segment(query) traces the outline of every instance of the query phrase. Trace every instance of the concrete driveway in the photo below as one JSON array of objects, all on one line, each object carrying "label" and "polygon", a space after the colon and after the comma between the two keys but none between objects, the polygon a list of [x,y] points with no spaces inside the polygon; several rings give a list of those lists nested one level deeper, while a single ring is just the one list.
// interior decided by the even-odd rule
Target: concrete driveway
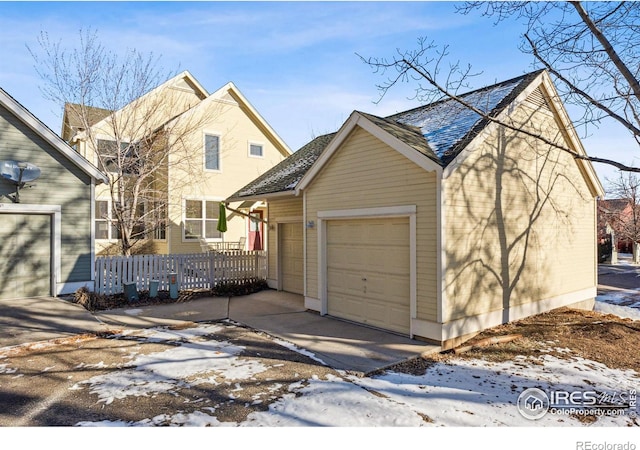
[{"label": "concrete driveway", "polygon": [[425,352],[438,352],[440,347],[394,334],[327,317],[305,310],[302,296],[278,291],[268,290],[247,296],[230,298],[220,297],[201,298],[188,302],[104,311],[91,314],[82,307],[60,299],[48,297],[7,301],[0,301],[0,347],[4,347],[84,333],[124,329],[138,329],[179,324],[185,322],[211,322],[227,319],[264,332],[273,337],[295,345],[312,353],[332,368],[362,375],[417,356]]},{"label": "concrete driveway", "polygon": [[59,298],[49,297],[38,297],[36,298],[10,299],[0,299],[0,347],[5,347],[53,339],[86,333],[94,333],[108,328],[105,324],[101,324],[91,313],[81,306]]},{"label": "concrete driveway", "polygon": [[598,288],[600,292],[627,290],[635,290],[640,289],[640,267],[632,265],[630,264],[619,264],[615,265],[607,264],[600,264],[598,267]]}]

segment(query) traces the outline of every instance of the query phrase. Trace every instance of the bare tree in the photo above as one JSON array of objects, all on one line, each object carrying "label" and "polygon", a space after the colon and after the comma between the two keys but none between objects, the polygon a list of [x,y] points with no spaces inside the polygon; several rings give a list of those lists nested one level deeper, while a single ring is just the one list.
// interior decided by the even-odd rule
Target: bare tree
[{"label": "bare tree", "polygon": [[185,112],[200,101],[171,90],[154,93],[158,86],[176,74],[163,71],[159,66],[159,58],[152,54],[146,55],[134,49],[118,54],[109,50],[99,41],[97,31],[81,31],[78,47],[70,50],[63,48],[60,42],[52,42],[46,33],[40,34],[38,51],[29,49],[35,60],[37,71],[43,82],[41,89],[47,99],[65,106],[65,114],[73,119],[77,126],[72,132],[71,144],[83,144],[87,151],[83,156],[92,159],[109,178],[109,193],[113,206],[111,215],[106,211],[97,211],[104,219],[108,219],[119,241],[120,251],[125,255],[131,254],[136,246],[155,236],[162,237],[166,223],[169,198],[168,193],[168,171],[178,166],[186,181],[197,165],[187,147],[192,144],[191,135],[215,114],[190,114]]},{"label": "bare tree", "polygon": [[[480,9],[485,16],[494,18],[497,23],[509,19],[526,21],[521,49],[533,55],[539,67],[546,69],[553,77],[564,103],[577,105],[583,113],[575,124],[587,131],[590,126],[598,126],[605,119],[616,120],[640,143],[640,84],[638,80],[640,69],[640,32],[640,3],[588,2],[584,4],[579,2],[468,2],[458,7],[459,12],[467,14]],[[441,48],[423,38],[415,50],[401,50],[392,58],[360,58],[379,72],[390,75],[385,83],[378,86],[383,96],[394,85],[401,82],[415,82],[416,99],[427,103],[448,97],[473,110],[484,118],[508,127],[513,124],[501,122],[463,100],[458,94],[463,89],[467,89],[475,73],[470,66],[447,64],[448,50],[446,46]],[[611,165],[622,171],[640,172],[640,168],[604,157],[580,156],[558,143],[544,142],[559,150],[573,153],[574,157]]]},{"label": "bare tree", "polygon": [[632,248],[633,258],[635,263],[640,262],[640,254],[638,247],[638,243],[640,243],[640,177],[634,173],[620,173],[619,178],[612,180],[608,180],[607,192],[610,196],[612,200],[605,200],[607,207],[601,209],[608,223],[615,233],[618,242],[628,242]]}]

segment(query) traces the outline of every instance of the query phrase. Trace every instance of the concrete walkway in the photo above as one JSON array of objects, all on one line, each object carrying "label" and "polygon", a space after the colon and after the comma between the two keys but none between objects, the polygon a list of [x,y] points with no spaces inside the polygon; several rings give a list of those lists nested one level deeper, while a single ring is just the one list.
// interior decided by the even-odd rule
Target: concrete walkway
[{"label": "concrete walkway", "polygon": [[80,306],[57,298],[43,298],[0,301],[0,347],[9,346],[89,332],[174,325],[185,322],[206,322],[228,319],[240,323],[291,343],[314,354],[332,368],[343,370],[362,375],[417,356],[425,352],[438,352],[440,347],[394,334],[327,317],[305,310],[302,296],[283,292],[268,290],[247,296],[229,298],[223,297],[213,297],[197,299],[189,302],[130,308],[97,312],[93,315]]}]

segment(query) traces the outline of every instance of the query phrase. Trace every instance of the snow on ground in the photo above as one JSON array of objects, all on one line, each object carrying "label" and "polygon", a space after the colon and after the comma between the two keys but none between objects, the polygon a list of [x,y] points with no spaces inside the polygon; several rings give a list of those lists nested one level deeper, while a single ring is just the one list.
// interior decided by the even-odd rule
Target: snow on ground
[{"label": "snow on ground", "polygon": [[[633,320],[640,320],[640,289],[630,289],[628,290],[612,291],[601,294],[596,297],[596,302],[594,310],[604,313],[613,314],[623,318],[629,318]],[[618,263],[614,267],[618,267],[626,272],[631,273],[636,272],[639,266],[632,264],[632,255],[622,253],[618,255]]]},{"label": "snow on ground", "polygon": [[[548,414],[541,419],[534,421],[524,418],[515,405],[519,394],[527,388],[536,387],[546,390],[563,390],[596,389],[610,392],[633,388],[640,382],[638,373],[631,371],[612,370],[601,364],[579,358],[567,360],[545,355],[537,365],[523,359],[507,363],[493,363],[481,360],[458,360],[450,364],[438,363],[429,368],[424,375],[417,376],[391,372],[382,376],[370,378],[343,377],[326,380],[309,380],[308,386],[294,389],[298,396],[292,394],[271,405],[270,411],[251,414],[243,426],[303,426],[312,425],[335,426],[571,426],[577,426],[581,423],[573,418]],[[628,417],[602,417],[596,423],[600,426],[622,426],[628,423]]]},{"label": "snow on ground", "polygon": [[604,313],[611,314],[624,318],[628,318],[634,320],[640,320],[640,290],[637,294],[633,294],[628,291],[621,292],[611,292],[597,296],[594,310]]},{"label": "snow on ground", "polygon": [[[288,393],[271,404],[268,411],[251,413],[243,423],[220,423],[215,416],[215,410],[204,405],[201,409],[189,414],[162,415],[133,423],[113,422],[77,423],[82,426],[124,426],[145,427],[169,423],[176,426],[236,426],[261,427],[320,426],[353,427],[488,426],[582,426],[578,419],[548,414],[535,422],[520,415],[516,406],[518,395],[527,388],[536,387],[546,390],[571,390],[596,388],[600,391],[619,391],[636,387],[640,381],[639,373],[629,370],[614,370],[596,362],[568,356],[564,359],[544,354],[535,361],[521,357],[511,362],[495,363],[482,360],[459,359],[433,365],[420,376],[389,372],[381,376],[360,378],[340,372],[323,380],[316,376],[291,384]],[[125,370],[97,376],[78,384],[74,388],[79,389],[86,384],[105,404],[127,396],[150,395],[206,382],[215,384],[215,373],[222,373],[227,379],[244,380],[266,369],[262,364],[241,356],[243,348],[227,342],[205,340],[202,336],[217,332],[217,325],[202,325],[195,328],[174,331],[162,329],[148,330],[140,338],[152,342],[171,341],[179,345],[169,350],[145,355],[134,356]],[[599,418],[595,426],[626,426],[630,419],[626,416]],[[309,355],[307,351],[288,344],[289,349]]]},{"label": "snow on ground", "polygon": [[[220,326],[204,325],[199,327],[182,330],[174,330],[156,329],[148,330],[140,336],[150,342],[177,341],[180,346],[161,352],[136,357],[128,364],[129,368],[112,373],[96,376],[75,385],[70,389],[81,389],[83,384],[89,384],[91,392],[97,394],[100,400],[109,405],[115,399],[122,399],[129,396],[142,396],[165,392],[172,392],[174,389],[206,383],[216,384],[216,376],[210,373],[215,370],[229,380],[249,379],[255,374],[267,369],[262,363],[253,360],[237,358],[244,348],[225,342],[196,339],[201,336],[214,333],[220,330]],[[191,380],[188,384],[187,379]]]},{"label": "snow on ground", "polygon": [[[527,388],[536,387],[545,391],[593,389],[613,393],[637,388],[640,378],[636,371],[611,369],[599,363],[567,355],[564,359],[544,353],[535,361],[521,357],[509,362],[498,363],[475,359],[457,359],[431,365],[422,376],[390,372],[380,376],[358,378],[339,371],[332,377],[303,379],[289,387],[289,392],[270,405],[268,411],[251,413],[243,423],[221,423],[216,418],[214,409],[204,406],[191,414],[160,415],[134,423],[104,422],[77,424],[85,426],[132,426],[145,427],[169,423],[178,426],[227,426],[260,427],[321,426],[347,427],[498,426],[579,426],[584,424],[572,417],[549,414],[535,421],[524,418],[516,408],[517,396]],[[258,362],[241,356],[243,348],[228,342],[206,340],[201,337],[220,330],[219,325],[202,325],[184,330],[151,329],[136,335],[138,339],[154,342],[173,342],[179,344],[175,348],[147,355],[131,355],[131,361],[125,370],[95,377],[75,385],[72,389],[81,389],[86,385],[106,404],[130,396],[151,395],[203,383],[216,384],[216,373],[228,380],[246,380],[268,368]],[[611,292],[597,296],[595,310],[640,321],[640,290]],[[628,416],[598,418],[596,426],[626,426],[630,420]],[[275,343],[321,362],[313,353],[282,340],[274,339]],[[629,264],[621,257],[622,265]]]}]

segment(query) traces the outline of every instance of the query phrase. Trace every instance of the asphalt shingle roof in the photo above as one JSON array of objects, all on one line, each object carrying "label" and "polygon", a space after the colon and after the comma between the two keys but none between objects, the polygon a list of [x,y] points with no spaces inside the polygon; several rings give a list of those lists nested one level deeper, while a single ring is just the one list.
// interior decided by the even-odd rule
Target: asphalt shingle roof
[{"label": "asphalt shingle roof", "polygon": [[315,162],[326,147],[333,138],[336,133],[332,133],[317,137],[256,179],[228,198],[235,198],[248,197],[292,190]]},{"label": "asphalt shingle roof", "polygon": [[[452,99],[446,99],[415,109],[389,116],[388,119],[404,124],[420,128],[429,146],[445,166],[487,125],[489,121],[460,103]],[[523,91],[542,71],[537,71],[464,94],[460,96],[463,100],[486,114],[495,117]]]},{"label": "asphalt shingle roof", "polygon": [[[385,131],[444,167],[452,161],[490,121],[467,107],[452,99],[446,99],[383,118],[361,112],[357,112]],[[336,134],[332,133],[318,137],[307,144],[280,163],[230,197],[235,199],[294,190],[297,184],[311,167]],[[542,71],[537,71],[461,95],[460,98],[490,116],[494,117],[501,113]]]},{"label": "asphalt shingle roof", "polygon": [[71,139],[76,131],[85,127],[84,123],[82,119],[81,112],[84,108],[89,125],[93,125],[110,115],[111,111],[101,108],[94,107],[72,103],[65,103],[64,110],[65,121],[63,124],[62,138],[67,141]]}]

